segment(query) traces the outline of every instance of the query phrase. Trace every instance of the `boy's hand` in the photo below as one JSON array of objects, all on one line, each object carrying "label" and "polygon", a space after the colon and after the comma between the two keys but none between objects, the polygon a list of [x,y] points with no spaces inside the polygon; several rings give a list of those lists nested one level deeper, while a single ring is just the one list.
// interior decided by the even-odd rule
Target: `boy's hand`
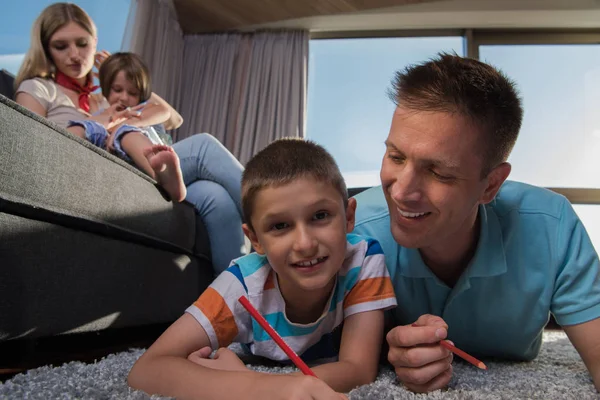
[{"label": "boy's hand", "polygon": [[256,379],[256,383],[249,394],[248,398],[283,400],[348,400],[347,396],[336,392],[332,389],[323,381],[312,376],[296,375],[260,374],[262,375]]},{"label": "boy's hand", "polygon": [[213,350],[209,347],[205,347],[188,355],[188,360],[193,362],[196,364],[209,368],[221,370],[236,371],[246,371],[248,370],[246,366],[236,354],[227,348],[222,348],[218,349],[213,358],[209,358]]},{"label": "boy's hand", "polygon": [[452,374],[452,353],[448,350],[439,345],[439,341],[447,337],[447,325],[442,318],[431,315],[422,315],[413,325],[397,326],[388,333],[386,338],[389,345],[388,361],[392,364],[399,380],[410,390],[414,392],[428,392],[445,387],[450,381]]}]

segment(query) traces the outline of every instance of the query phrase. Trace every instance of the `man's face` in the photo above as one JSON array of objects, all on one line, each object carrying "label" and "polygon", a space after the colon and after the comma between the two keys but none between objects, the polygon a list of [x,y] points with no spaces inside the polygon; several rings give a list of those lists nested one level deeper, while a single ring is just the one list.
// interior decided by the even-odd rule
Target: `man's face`
[{"label": "man's face", "polygon": [[394,113],[380,175],[390,214],[391,231],[397,243],[405,247],[446,251],[465,240],[470,240],[477,215],[478,204],[492,201],[494,193],[490,198],[488,178],[481,178],[483,154],[478,128],[461,115],[442,112],[427,112],[398,107]]}]

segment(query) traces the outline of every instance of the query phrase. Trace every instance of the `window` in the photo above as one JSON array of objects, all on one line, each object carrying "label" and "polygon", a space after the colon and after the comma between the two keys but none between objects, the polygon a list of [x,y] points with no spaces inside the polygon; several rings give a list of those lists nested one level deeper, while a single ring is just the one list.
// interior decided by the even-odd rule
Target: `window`
[{"label": "window", "polygon": [[[11,73],[16,75],[26,52],[30,45],[30,33],[34,22],[44,8],[51,3],[46,0],[32,0],[25,2],[11,2],[2,6],[2,12],[0,16],[0,69],[5,69]],[[96,25],[99,38],[98,49],[105,49],[112,53],[120,50],[131,0],[106,0],[102,1],[92,0],[76,0],[72,2],[78,5],[88,13]]]},{"label": "window", "polygon": [[[516,145],[509,159],[513,167],[510,179],[547,187],[600,189],[600,91],[600,44],[507,44],[503,45],[479,45],[479,56],[481,60],[498,67],[516,82],[522,96],[525,113],[522,128]],[[600,204],[575,204],[574,208],[584,225],[596,249],[600,251]]]},{"label": "window", "polygon": [[522,96],[525,113],[522,128],[517,142],[509,160],[513,164],[512,179],[547,187],[567,187],[600,188],[600,91],[600,45],[582,44],[563,45],[484,45],[479,48],[480,59],[498,67],[517,83]]},{"label": "window", "polygon": [[463,38],[459,36],[442,37],[416,37],[337,39],[314,39],[310,41],[309,59],[306,137],[319,143],[332,153],[342,172],[349,188],[379,185],[379,170],[385,149],[384,142],[387,136],[395,106],[386,93],[391,83],[395,71],[433,57],[439,52],[454,52],[463,56]]}]

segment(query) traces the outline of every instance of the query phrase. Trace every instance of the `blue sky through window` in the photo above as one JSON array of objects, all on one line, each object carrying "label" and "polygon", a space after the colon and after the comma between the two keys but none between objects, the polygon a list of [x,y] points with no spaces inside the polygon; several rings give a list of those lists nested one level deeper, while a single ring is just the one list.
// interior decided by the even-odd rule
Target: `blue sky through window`
[{"label": "blue sky through window", "polygon": [[411,64],[418,63],[433,57],[440,51],[455,52],[459,55],[463,55],[464,42],[462,37],[402,37],[396,38],[333,39],[311,40],[309,47],[309,63],[306,136],[324,146],[335,158],[350,187],[378,185],[380,167],[385,148],[384,143],[388,133],[393,111],[395,107],[387,95],[395,71]]}]

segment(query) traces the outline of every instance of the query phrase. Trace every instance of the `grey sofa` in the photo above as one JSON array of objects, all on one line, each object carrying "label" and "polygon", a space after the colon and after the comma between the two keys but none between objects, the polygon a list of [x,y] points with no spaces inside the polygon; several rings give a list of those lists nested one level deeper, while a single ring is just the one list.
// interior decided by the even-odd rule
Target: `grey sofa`
[{"label": "grey sofa", "polygon": [[99,331],[109,328],[137,327],[174,321],[189,306],[213,279],[207,233],[190,204],[182,203],[174,204],[165,198],[153,180],[128,164],[55,126],[0,94],[0,342],[19,338],[34,339],[74,333]]}]

